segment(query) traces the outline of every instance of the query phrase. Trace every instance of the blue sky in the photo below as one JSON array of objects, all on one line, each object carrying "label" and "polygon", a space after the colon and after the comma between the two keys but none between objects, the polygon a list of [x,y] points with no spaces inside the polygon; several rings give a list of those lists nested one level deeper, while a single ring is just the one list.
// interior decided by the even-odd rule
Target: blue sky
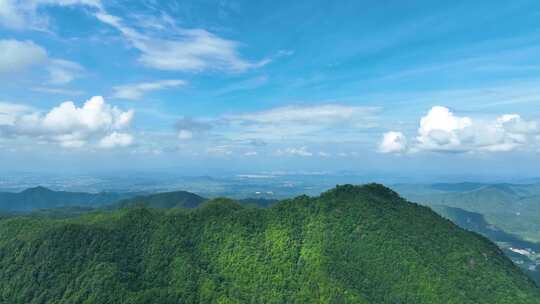
[{"label": "blue sky", "polygon": [[0,166],[7,169],[104,170],[164,168],[211,173],[216,168],[237,171],[378,171],[401,175],[486,173],[514,176],[538,174],[540,156],[540,3],[536,1],[342,1],[335,3],[324,1],[166,1],[32,0],[26,1],[0,0]]}]

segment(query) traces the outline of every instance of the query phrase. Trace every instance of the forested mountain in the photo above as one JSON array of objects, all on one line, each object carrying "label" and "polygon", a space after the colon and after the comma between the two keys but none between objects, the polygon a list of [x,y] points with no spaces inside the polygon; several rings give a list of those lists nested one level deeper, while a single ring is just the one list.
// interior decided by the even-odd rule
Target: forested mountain
[{"label": "forested mountain", "polygon": [[88,213],[78,218],[54,219],[28,216],[0,219],[0,303],[330,303],[475,303],[540,303],[540,290],[495,245],[482,236],[464,230],[425,207],[407,202],[391,190],[377,184],[361,186],[339,186],[316,197],[303,196],[279,202],[268,208],[247,208],[227,199],[210,200],[195,208],[152,209],[135,207]]},{"label": "forested mountain", "polygon": [[172,192],[166,192],[154,194],[137,196],[132,198],[123,200],[112,206],[120,208],[139,206],[139,207],[156,208],[166,209],[178,207],[185,208],[196,208],[206,199],[198,195],[184,191],[176,191]]},{"label": "forested mountain", "polygon": [[98,207],[113,203],[119,200],[134,196],[134,193],[117,193],[111,192],[91,193],[75,192],[55,191],[42,187],[33,187],[17,193],[7,192],[0,192],[0,211],[7,212],[27,212],[39,209],[48,209],[62,207]]},{"label": "forested mountain", "polygon": [[[8,192],[0,192],[0,217],[14,214],[31,212],[35,215],[58,217],[74,216],[100,208],[111,209],[139,206],[141,207],[167,209],[179,207],[186,208],[196,208],[207,199],[191,192],[181,191],[164,192],[151,194],[105,192],[97,193],[54,191],[44,187],[30,188],[18,193]],[[276,200],[261,198],[246,198],[237,200],[238,203],[244,206],[267,208],[278,201]]]},{"label": "forested mountain", "polygon": [[489,223],[526,240],[534,242],[540,242],[540,184],[492,184],[470,183],[458,183],[453,184],[409,185],[396,185],[391,187],[408,199],[412,201],[431,206],[442,205],[461,209],[482,214]]},{"label": "forested mountain", "polygon": [[491,224],[489,224],[481,214],[467,211],[458,208],[442,206],[432,206],[433,210],[465,229],[479,233],[485,236],[497,244],[504,252],[508,256],[521,268],[531,276],[540,287],[540,273],[536,266],[540,263],[540,244],[526,241],[523,240],[517,236],[510,234]]},{"label": "forested mountain", "polygon": [[[110,206],[110,208],[118,208],[133,207],[137,206],[142,207],[163,209],[178,208],[195,208],[208,199],[190,192],[184,191],[175,191],[171,192],[166,192],[154,194],[136,196],[132,198],[123,200]],[[267,208],[280,201],[278,200],[263,198],[244,198],[235,200],[235,202],[245,207],[258,208]]]}]

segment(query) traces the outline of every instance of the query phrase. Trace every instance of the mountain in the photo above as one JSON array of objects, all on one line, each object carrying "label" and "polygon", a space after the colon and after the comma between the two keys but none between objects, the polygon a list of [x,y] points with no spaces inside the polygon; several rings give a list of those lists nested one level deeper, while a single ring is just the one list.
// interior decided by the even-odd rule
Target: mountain
[{"label": "mountain", "polygon": [[442,206],[432,206],[433,210],[465,229],[476,232],[488,238],[497,244],[509,258],[525,272],[529,274],[536,282],[540,287],[540,270],[536,268],[540,263],[540,244],[526,241],[517,236],[510,234],[491,224],[489,224],[481,214],[467,211],[457,208]]},{"label": "mountain", "polygon": [[[167,192],[147,195],[137,196],[133,198],[123,200],[111,206],[113,208],[140,207],[165,209],[178,208],[195,208],[208,199],[186,191],[175,191],[173,192]],[[267,208],[278,202],[278,200],[262,198],[245,198],[236,200],[234,201],[243,206],[254,208]]]},{"label": "mountain", "polygon": [[120,208],[140,206],[150,208],[157,208],[166,209],[179,207],[184,208],[196,208],[206,199],[198,195],[185,191],[177,191],[173,192],[167,192],[148,195],[138,196],[128,199],[123,200],[114,205],[116,207]]},{"label": "mountain", "polygon": [[507,186],[497,185],[487,185],[471,190],[460,191],[453,189],[449,191],[443,191],[435,193],[431,193],[425,194],[419,191],[406,195],[412,200],[432,205],[445,205],[475,212],[486,213],[510,212],[510,209],[514,209],[513,203],[521,199],[516,192]]},{"label": "mountain", "polygon": [[134,193],[116,193],[112,192],[90,193],[76,192],[54,191],[44,187],[30,188],[18,193],[6,192],[0,192],[0,210],[6,212],[27,212],[39,209],[48,209],[62,207],[98,207],[113,203],[119,200],[134,196]]},{"label": "mountain", "polygon": [[431,185],[431,188],[436,190],[452,192],[460,192],[477,190],[478,189],[485,186],[487,184],[479,183],[467,182],[463,182],[461,183],[436,183]]},{"label": "mountain", "polygon": [[390,189],[378,184],[339,186],[316,197],[301,196],[276,203],[268,208],[248,208],[228,199],[216,199],[204,202],[196,208],[151,209],[136,207],[89,213],[77,218],[51,219],[27,216],[0,220],[0,303],[336,303],[436,303],[455,304],[540,303],[540,290],[493,243],[481,236],[458,227],[426,207],[407,202]]},{"label": "mountain", "polygon": [[243,199],[239,199],[235,201],[243,206],[258,208],[266,208],[270,207],[278,202],[279,202],[279,200],[263,198],[247,198]]},{"label": "mountain", "polygon": [[442,205],[482,214],[489,223],[526,240],[534,242],[540,242],[540,184],[504,184],[459,183],[453,184],[409,185],[395,185],[391,187],[408,199],[429,206]]},{"label": "mountain", "polygon": [[507,233],[495,226],[487,222],[482,214],[468,211],[458,208],[439,205],[435,205],[430,207],[439,214],[446,218],[447,218],[459,226],[465,229],[479,233],[494,241],[505,242],[517,242],[521,240],[515,236]]}]

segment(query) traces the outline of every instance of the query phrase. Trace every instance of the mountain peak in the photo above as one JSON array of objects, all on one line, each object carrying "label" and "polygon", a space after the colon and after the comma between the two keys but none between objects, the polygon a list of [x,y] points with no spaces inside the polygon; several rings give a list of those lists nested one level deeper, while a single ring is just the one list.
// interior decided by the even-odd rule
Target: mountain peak
[{"label": "mountain peak", "polygon": [[34,187],[28,188],[22,191],[21,193],[28,194],[36,194],[49,193],[54,192],[54,191],[48,188],[41,186],[38,186]]},{"label": "mountain peak", "polygon": [[370,195],[374,195],[383,198],[390,199],[401,198],[396,192],[389,188],[381,184],[377,183],[370,183],[368,184],[358,185],[346,184],[342,185],[338,185],[334,188],[322,194],[321,196],[332,195],[341,196],[345,196]]}]

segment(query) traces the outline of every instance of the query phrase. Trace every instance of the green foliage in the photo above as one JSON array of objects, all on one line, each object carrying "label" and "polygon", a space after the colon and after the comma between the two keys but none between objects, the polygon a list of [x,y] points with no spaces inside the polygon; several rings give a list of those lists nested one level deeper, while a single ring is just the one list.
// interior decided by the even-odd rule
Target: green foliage
[{"label": "green foliage", "polygon": [[317,197],[302,196],[277,203],[267,209],[247,208],[227,199],[211,200],[194,209],[152,209],[138,207],[86,214],[78,218],[48,219],[41,217],[20,217],[0,219],[0,303],[18,304],[49,303],[345,303],[462,303],[540,303],[540,293],[535,284],[507,259],[497,247],[482,236],[463,230],[424,207],[406,202],[394,192],[380,185],[371,184],[363,186],[340,186]]},{"label": "green foliage", "polygon": [[396,190],[410,200],[431,206],[442,205],[461,209],[482,214],[489,223],[498,227],[509,233],[516,235],[525,240],[540,243],[540,184],[490,184],[468,183],[452,184],[412,185],[401,184],[393,186]]},{"label": "green foliage", "polygon": [[18,193],[4,192],[0,192],[0,212],[27,212],[42,209],[47,209],[63,207],[98,207],[113,203],[119,200],[134,196],[134,193],[119,193],[109,192],[93,193],[75,192],[55,191],[42,187],[30,188]]},{"label": "green foliage", "polygon": [[[518,266],[534,279],[537,284],[540,284],[540,274],[536,269],[537,262],[540,262],[540,244],[523,240],[517,236],[508,233],[493,225],[489,224],[481,214],[467,211],[457,208],[442,206],[432,206],[431,208],[439,214],[449,219],[456,224],[465,229],[479,233],[494,242],[496,242],[506,255],[510,258],[515,261]],[[530,254],[525,255],[514,252],[510,248],[524,249],[530,252]]]},{"label": "green foliage", "polygon": [[184,191],[177,191],[173,192],[166,192],[148,195],[140,196],[120,201],[112,207],[122,208],[138,206],[141,207],[155,208],[166,209],[179,207],[184,208],[197,208],[205,199],[202,197],[192,193]]}]

